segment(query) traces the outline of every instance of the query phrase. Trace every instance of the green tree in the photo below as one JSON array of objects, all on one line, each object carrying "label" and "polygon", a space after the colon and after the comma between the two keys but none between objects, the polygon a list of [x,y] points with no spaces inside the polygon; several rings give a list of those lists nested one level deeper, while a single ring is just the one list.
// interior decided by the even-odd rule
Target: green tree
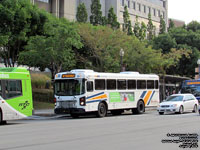
[{"label": "green tree", "polygon": [[159,30],[160,28],[159,34],[162,34],[166,32],[166,24],[161,14],[160,16],[160,23]]},{"label": "green tree", "polygon": [[127,6],[124,7],[123,18],[124,23],[123,27],[123,31],[129,35],[132,35],[133,34],[132,27],[129,14]]},{"label": "green tree", "polygon": [[151,14],[149,12],[148,18],[148,22],[147,27],[148,37],[147,35],[148,40],[152,40],[154,36],[154,26],[151,18]]},{"label": "green tree", "polygon": [[4,1],[0,1],[0,21],[1,19],[0,28],[0,41],[2,48],[0,52],[0,56],[4,59],[4,62],[5,66],[9,67],[13,67],[16,65],[16,61],[18,60],[19,53],[24,50],[24,46],[25,46],[30,36],[37,35],[42,35],[43,33],[43,23],[47,21],[46,12],[37,9],[37,7],[32,5],[30,1],[24,0],[2,0]]},{"label": "green tree", "polygon": [[188,31],[191,30],[194,32],[200,31],[200,23],[196,21],[193,21],[189,23],[186,27]]},{"label": "green tree", "polygon": [[134,28],[134,34],[139,40],[140,35],[140,32],[141,28],[140,27],[140,23],[138,21],[138,16],[136,16],[136,18]]},{"label": "green tree", "polygon": [[161,49],[163,54],[169,53],[172,48],[176,48],[177,46],[176,40],[173,38],[167,33],[163,34],[161,34],[154,38],[152,44],[153,42],[152,46],[153,44],[153,48],[159,50],[157,49]]},{"label": "green tree", "polygon": [[112,6],[109,10],[108,16],[107,23],[112,29],[118,29],[120,27],[120,23],[117,21],[117,17],[115,13],[114,14],[114,10]]},{"label": "green tree", "polygon": [[52,17],[51,17],[47,23],[45,25],[45,30],[46,36],[39,36],[39,35],[31,37],[26,48],[27,51],[21,52],[19,58],[19,62],[26,65],[34,67],[39,67],[41,71],[42,69],[43,71],[46,67],[50,69],[52,74],[52,78],[54,78],[55,74],[59,72],[64,69],[68,70],[72,68],[75,64],[75,55],[73,51],[73,48],[78,48],[78,49],[82,47],[82,43],[80,41],[80,37],[78,33],[73,24],[64,19],[59,20],[58,18]]},{"label": "green tree", "polygon": [[82,23],[86,23],[88,18],[87,10],[84,3],[80,3],[77,9],[77,12],[76,17],[77,21]]},{"label": "green tree", "polygon": [[144,22],[142,22],[141,25],[141,27],[139,31],[139,39],[142,40],[140,41],[145,40],[146,36],[147,28]]},{"label": "green tree", "polygon": [[[100,0],[92,0],[91,9],[90,23],[96,26],[97,25],[101,25],[102,23],[102,14]],[[105,20],[104,21],[105,23]]]},{"label": "green tree", "polygon": [[175,27],[175,25],[172,19],[169,19],[169,25],[168,30],[169,30]]}]

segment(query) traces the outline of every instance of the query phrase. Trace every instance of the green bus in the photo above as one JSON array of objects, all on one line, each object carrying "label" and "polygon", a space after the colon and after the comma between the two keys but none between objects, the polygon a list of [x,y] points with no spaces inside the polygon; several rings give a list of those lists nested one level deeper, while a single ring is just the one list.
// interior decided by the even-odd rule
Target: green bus
[{"label": "green bus", "polygon": [[32,115],[33,107],[32,96],[31,79],[30,74],[28,70],[24,68],[0,68],[0,124],[4,123],[8,120],[10,120],[21,119]]}]

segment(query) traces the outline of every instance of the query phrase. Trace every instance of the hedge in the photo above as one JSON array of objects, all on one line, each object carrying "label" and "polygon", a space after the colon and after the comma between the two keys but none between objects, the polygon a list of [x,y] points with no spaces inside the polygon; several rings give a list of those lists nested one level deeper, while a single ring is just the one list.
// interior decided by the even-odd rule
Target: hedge
[{"label": "hedge", "polygon": [[33,87],[32,91],[33,95],[33,101],[45,102],[54,103],[54,100],[53,89],[34,89]]}]

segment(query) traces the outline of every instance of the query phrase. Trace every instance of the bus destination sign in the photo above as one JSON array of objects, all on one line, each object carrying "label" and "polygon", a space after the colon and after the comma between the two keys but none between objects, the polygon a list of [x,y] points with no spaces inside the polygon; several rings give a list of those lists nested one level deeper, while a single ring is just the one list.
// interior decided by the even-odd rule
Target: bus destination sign
[{"label": "bus destination sign", "polygon": [[62,78],[74,78],[75,76],[75,74],[64,74],[63,73]]}]

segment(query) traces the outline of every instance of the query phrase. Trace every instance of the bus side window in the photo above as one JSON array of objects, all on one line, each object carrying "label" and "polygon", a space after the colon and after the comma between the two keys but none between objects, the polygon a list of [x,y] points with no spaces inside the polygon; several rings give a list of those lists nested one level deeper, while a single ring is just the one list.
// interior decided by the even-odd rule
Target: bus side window
[{"label": "bus side window", "polygon": [[128,80],[128,89],[136,89],[136,80]]},{"label": "bus side window", "polygon": [[94,90],[93,87],[93,81],[87,81],[87,92],[92,92]]},{"label": "bus side window", "polygon": [[22,85],[21,80],[7,80],[5,83],[5,91],[6,99],[13,98],[11,97],[21,96],[22,94]]},{"label": "bus side window", "polygon": [[137,89],[146,89],[146,80],[137,80]]},{"label": "bus side window", "polygon": [[126,87],[126,80],[117,80],[117,89],[123,90],[121,89],[126,89],[127,85]]},{"label": "bus side window", "polygon": [[105,79],[95,79],[95,90],[105,90]]},{"label": "bus side window", "polygon": [[159,87],[158,80],[156,80],[155,83],[155,89],[158,89]]},{"label": "bus side window", "polygon": [[108,79],[107,82],[107,89],[110,90],[116,90],[116,80],[112,79]]},{"label": "bus side window", "polygon": [[154,89],[154,80],[148,80],[147,83],[147,89]]}]

